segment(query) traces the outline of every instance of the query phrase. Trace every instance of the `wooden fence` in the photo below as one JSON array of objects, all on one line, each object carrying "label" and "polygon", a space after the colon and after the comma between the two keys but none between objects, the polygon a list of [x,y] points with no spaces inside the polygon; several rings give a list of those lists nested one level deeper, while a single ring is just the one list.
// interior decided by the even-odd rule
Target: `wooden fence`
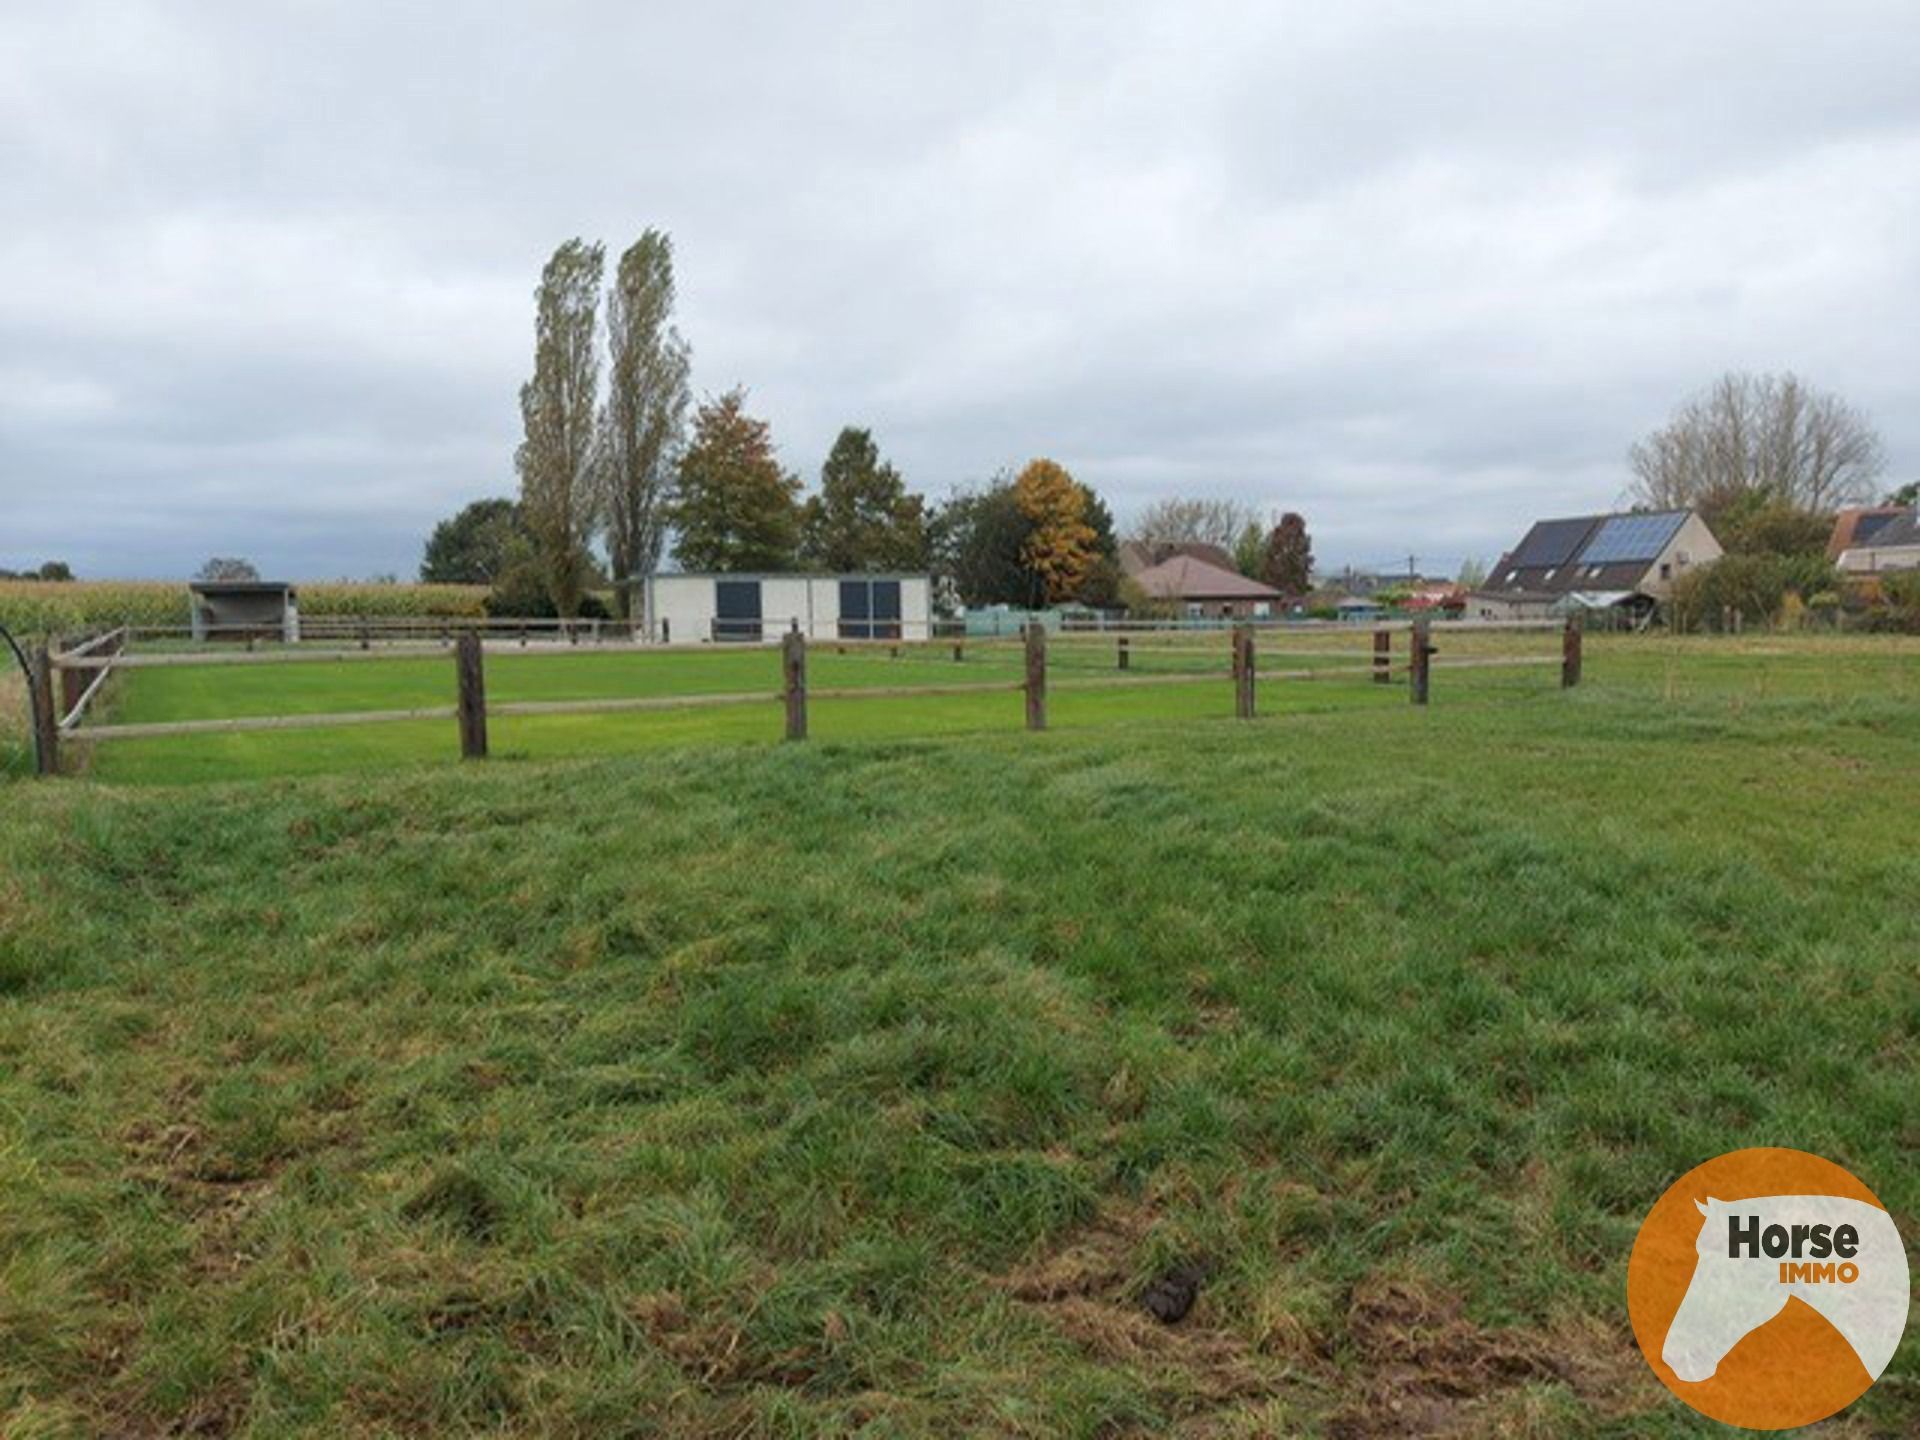
[{"label": "wooden fence", "polygon": [[[813,689],[807,679],[809,648],[900,651],[901,642],[846,640],[811,642],[795,629],[780,644],[780,689],[773,691],[548,701],[488,702],[485,673],[486,647],[479,627],[461,628],[452,644],[458,696],[455,705],[376,711],[223,718],[79,727],[86,707],[112,669],[211,662],[204,654],[125,655],[125,630],[58,654],[41,647],[33,660],[32,706],[43,774],[57,773],[61,738],[92,741],[344,726],[430,720],[456,720],[461,755],[470,759],[488,755],[488,718],[672,710],[776,702],[783,708],[787,739],[806,739],[810,701],[1021,692],[1027,729],[1047,729],[1049,691],[1206,684],[1208,675],[1191,671],[1143,674],[1132,663],[1139,655],[1222,654],[1218,646],[1136,645],[1129,635],[1114,636],[1114,667],[1110,675],[1061,678],[1050,672],[1048,631],[1035,622],[1015,641],[987,641],[980,648],[1017,644],[1024,655],[1021,680]],[[1272,654],[1359,661],[1341,668],[1260,669],[1261,639],[1275,633],[1244,624],[1233,628],[1228,652],[1233,713],[1244,720],[1256,717],[1258,682],[1365,677],[1383,685],[1404,674],[1413,705],[1429,705],[1434,670],[1559,664],[1563,688],[1581,682],[1582,628],[1577,617],[1565,622],[1560,655],[1469,657],[1434,665],[1433,625],[1423,619],[1411,623],[1406,663],[1393,665],[1391,625],[1376,629],[1370,651],[1286,650],[1276,643]],[[398,655],[351,651],[230,653],[210,663],[284,663],[314,660],[375,660]],[[969,642],[955,638],[932,646],[963,660]],[[64,715],[55,707],[55,690],[72,699]]]}]

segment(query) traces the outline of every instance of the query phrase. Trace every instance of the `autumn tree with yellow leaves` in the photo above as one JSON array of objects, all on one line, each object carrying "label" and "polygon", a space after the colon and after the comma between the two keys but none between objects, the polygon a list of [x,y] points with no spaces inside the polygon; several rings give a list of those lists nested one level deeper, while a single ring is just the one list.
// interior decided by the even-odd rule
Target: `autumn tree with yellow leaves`
[{"label": "autumn tree with yellow leaves", "polygon": [[1031,527],[1021,555],[1049,604],[1076,597],[1098,557],[1097,535],[1087,516],[1088,493],[1059,463],[1043,458],[1031,461],[1014,481],[1016,503]]}]

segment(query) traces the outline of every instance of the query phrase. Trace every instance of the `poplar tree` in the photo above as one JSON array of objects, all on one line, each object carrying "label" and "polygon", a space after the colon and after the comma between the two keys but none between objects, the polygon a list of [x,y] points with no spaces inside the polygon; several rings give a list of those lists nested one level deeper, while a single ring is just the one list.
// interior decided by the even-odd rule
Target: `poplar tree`
[{"label": "poplar tree", "polygon": [[681,441],[688,398],[689,350],[670,322],[675,295],[671,238],[650,228],[621,257],[606,301],[609,350],[608,394],[598,422],[598,505],[605,519],[607,548],[620,616],[631,618],[633,580],[657,567],[663,545],[675,454]]},{"label": "poplar tree", "polygon": [[534,374],[519,393],[525,435],[515,454],[521,489],[521,510],[541,579],[560,617],[577,616],[589,566],[586,549],[595,522],[594,443],[599,365],[595,336],[605,248],[576,238],[560,244],[544,268],[536,297],[536,340]]}]

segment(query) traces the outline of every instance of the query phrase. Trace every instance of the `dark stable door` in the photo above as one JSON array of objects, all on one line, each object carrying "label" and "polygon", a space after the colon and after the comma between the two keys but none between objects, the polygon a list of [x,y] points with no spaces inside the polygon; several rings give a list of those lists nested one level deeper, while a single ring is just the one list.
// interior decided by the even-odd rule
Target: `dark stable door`
[{"label": "dark stable door", "polygon": [[899,639],[901,634],[901,588],[898,580],[843,580],[840,584],[840,608],[839,633],[842,638],[863,639]]},{"label": "dark stable door", "polygon": [[874,581],[872,587],[871,617],[875,638],[896,639],[901,638],[901,586],[899,581]]},{"label": "dark stable door", "polygon": [[759,581],[724,580],[716,582],[716,614],[715,639],[722,641],[757,641],[762,638],[761,586]]},{"label": "dark stable door", "polygon": [[840,584],[840,600],[838,633],[841,638],[854,639],[872,639],[869,583],[865,581],[843,580]]}]

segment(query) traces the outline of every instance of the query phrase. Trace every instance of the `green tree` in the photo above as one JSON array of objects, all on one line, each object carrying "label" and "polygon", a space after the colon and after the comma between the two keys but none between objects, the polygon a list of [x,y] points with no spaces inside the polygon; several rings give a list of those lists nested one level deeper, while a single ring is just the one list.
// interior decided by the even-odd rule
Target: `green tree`
[{"label": "green tree", "polygon": [[1310,537],[1303,515],[1289,511],[1284,513],[1267,536],[1258,578],[1287,596],[1301,596],[1311,592],[1313,559]]},{"label": "green tree", "polygon": [[897,470],[882,459],[869,429],[846,427],[840,432],[822,468],[820,493],[807,501],[803,513],[803,549],[808,563],[833,572],[916,570],[927,566],[929,547],[925,497],[907,490]]},{"label": "green tree", "polygon": [[251,583],[260,581],[259,570],[248,560],[237,557],[215,557],[208,560],[197,573],[195,578],[201,581],[235,583]]},{"label": "green tree", "polygon": [[1887,503],[1891,505],[1912,507],[1920,505],[1920,481],[1912,481],[1895,489],[1887,496]]},{"label": "green tree", "polygon": [[684,432],[690,362],[688,347],[670,323],[675,294],[670,237],[649,228],[621,257],[606,301],[609,350],[608,394],[599,418],[597,465],[599,507],[605,518],[607,546],[619,614],[631,615],[633,580],[657,567],[664,542],[675,452]]},{"label": "green tree", "polygon": [[1103,499],[1088,485],[1080,484],[1084,497],[1084,520],[1094,534],[1093,547],[1097,555],[1118,561],[1118,537],[1111,511]]},{"label": "green tree", "polygon": [[1804,510],[1796,506],[1754,492],[1737,498],[1724,509],[1713,530],[1726,552],[1736,554],[1793,556],[1802,555],[1823,555],[1834,525],[1830,516]]},{"label": "green tree", "polygon": [[669,517],[677,533],[675,556],[686,569],[710,571],[779,571],[794,567],[799,537],[798,480],[780,467],[771,442],[769,424],[745,413],[745,391],[736,388],[698,408],[692,441],[681,458]]},{"label": "green tree", "polygon": [[1249,520],[1240,533],[1233,548],[1236,569],[1248,578],[1259,579],[1264,568],[1266,535],[1257,522]]},{"label": "green tree", "polygon": [[545,267],[536,293],[536,338],[534,375],[519,392],[525,435],[515,455],[521,488],[521,513],[540,575],[560,617],[577,616],[587,579],[581,563],[595,520],[594,447],[599,364],[595,337],[605,248],[576,238],[560,244]]},{"label": "green tree", "polygon": [[1675,581],[1670,607],[1678,628],[1721,628],[1728,611],[1740,613],[1744,623],[1771,624],[1781,615],[1789,594],[1804,604],[1818,594],[1842,589],[1841,577],[1824,555],[1747,554],[1726,554],[1710,564],[1694,567]]},{"label": "green tree", "polygon": [[1110,509],[1099,495],[1089,486],[1081,484],[1084,500],[1084,518],[1093,535],[1093,557],[1074,599],[1086,605],[1101,609],[1121,608],[1123,604],[1121,589],[1124,573],[1118,558],[1118,537]]},{"label": "green tree", "polygon": [[502,497],[473,501],[451,517],[438,523],[425,545],[418,576],[422,583],[468,584],[492,585],[505,571],[516,543],[526,541],[516,502]]},{"label": "green tree", "polygon": [[981,489],[957,492],[935,511],[930,527],[934,562],[941,573],[951,577],[963,603],[975,606],[995,604],[1030,606],[1036,603],[1035,582],[1022,557],[1032,528],[1015,495],[1011,478],[1003,472]]}]

